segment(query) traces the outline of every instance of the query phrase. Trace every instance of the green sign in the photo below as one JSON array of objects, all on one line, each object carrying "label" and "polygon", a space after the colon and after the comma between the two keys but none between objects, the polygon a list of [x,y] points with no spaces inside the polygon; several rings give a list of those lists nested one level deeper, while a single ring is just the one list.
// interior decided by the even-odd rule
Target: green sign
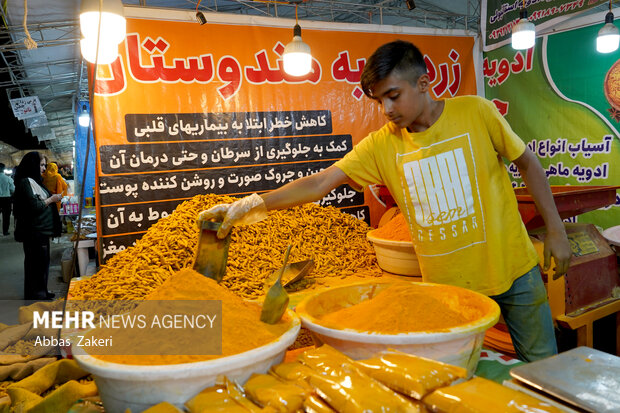
[{"label": "green sign", "polygon": [[552,26],[576,14],[609,2],[605,0],[514,0],[510,1],[492,0],[481,0],[481,31],[483,35],[483,47],[486,52],[509,43],[512,31],[512,26],[518,22],[521,8],[526,7],[528,14],[528,20],[535,24],[537,30]]},{"label": "green sign", "polygon": [[[535,47],[526,51],[516,51],[508,45],[484,54],[483,65],[485,96],[494,102],[514,130],[538,157],[551,185],[594,186],[620,185],[620,175],[617,170],[620,160],[620,51],[608,54],[601,54],[596,51],[596,37],[599,25],[590,26],[538,38]],[[591,223],[606,228],[620,224],[620,195],[616,195],[615,203],[606,207],[569,218],[573,222]],[[519,170],[514,164],[507,164],[507,169],[515,187],[523,185]]]}]

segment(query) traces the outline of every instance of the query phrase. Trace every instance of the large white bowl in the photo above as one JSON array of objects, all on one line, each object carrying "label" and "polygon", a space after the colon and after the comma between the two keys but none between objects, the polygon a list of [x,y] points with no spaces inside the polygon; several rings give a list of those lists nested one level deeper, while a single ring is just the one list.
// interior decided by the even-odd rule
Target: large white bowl
[{"label": "large white bowl", "polygon": [[[458,289],[478,296],[485,310],[484,315],[479,319],[464,325],[439,331],[419,332],[396,334],[386,334],[363,332],[347,329],[335,329],[321,325],[320,316],[353,305],[369,298],[370,294],[377,292],[391,285],[394,281],[374,281],[343,286],[322,291],[307,297],[295,308],[304,327],[310,330],[318,344],[325,343],[337,349],[352,358],[357,360],[371,357],[381,351],[390,348],[440,361],[467,369],[468,377],[473,375],[478,362],[485,332],[499,320],[500,308],[494,301],[487,297],[469,290]],[[435,288],[443,288],[448,291],[457,287],[428,283],[418,284]],[[399,308],[394,306],[393,311],[398,312]]]},{"label": "large white bowl", "polygon": [[391,240],[375,237],[376,230],[372,230],[367,233],[367,238],[373,245],[380,268],[391,273],[409,276],[421,276],[421,272],[416,254],[412,242]]},{"label": "large white bowl", "polygon": [[616,247],[620,247],[620,225],[608,228],[602,232],[603,237],[608,241],[608,243]]},{"label": "large white bowl", "polygon": [[218,375],[223,374],[241,384],[245,383],[253,373],[266,373],[272,365],[282,362],[287,348],[295,341],[300,329],[300,318],[292,310],[286,310],[291,319],[291,327],[277,340],[255,349],[239,354],[201,362],[153,366],[129,365],[107,362],[88,355],[79,347],[72,346],[73,357],[81,367],[93,375],[106,411],[110,413],[124,413],[128,407],[134,413],[140,412],[161,401],[167,401],[182,409],[183,404],[204,389],[214,385]]}]

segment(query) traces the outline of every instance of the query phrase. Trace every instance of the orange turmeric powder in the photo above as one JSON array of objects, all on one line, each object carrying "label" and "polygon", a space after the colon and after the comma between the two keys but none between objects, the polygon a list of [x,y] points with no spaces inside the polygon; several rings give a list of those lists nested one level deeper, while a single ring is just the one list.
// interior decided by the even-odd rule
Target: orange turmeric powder
[{"label": "orange turmeric powder", "polygon": [[372,234],[378,238],[393,240],[396,241],[412,241],[408,225],[402,213],[400,213],[395,216],[388,222],[374,231]]},{"label": "orange turmeric powder", "polygon": [[[261,306],[257,303],[245,301],[211,279],[204,276],[191,269],[184,269],[174,274],[159,287],[146,297],[146,300],[222,300],[222,355],[173,355],[175,350],[182,352],[183,348],[178,348],[179,343],[157,343],[158,349],[168,345],[171,351],[160,351],[168,354],[158,355],[130,355],[132,346],[140,345],[144,346],[150,343],[136,343],[135,332],[130,329],[120,331],[114,330],[114,340],[122,342],[124,347],[130,350],[120,355],[94,355],[94,357],[111,362],[136,365],[157,365],[187,363],[208,360],[238,354],[264,345],[276,340],[290,328],[291,320],[286,314],[278,323],[271,325],[260,321]],[[109,331],[97,332],[97,336],[105,337]],[[157,342],[155,337],[152,342]]]},{"label": "orange turmeric powder", "polygon": [[421,285],[414,283],[396,283],[380,291],[372,298],[353,305],[324,315],[321,319],[321,324],[327,327],[339,329],[351,329],[364,332],[373,332],[387,334],[394,334],[424,331],[432,331],[437,332],[468,323],[482,317],[488,310],[483,302],[474,293],[464,289],[450,286],[437,287]]}]

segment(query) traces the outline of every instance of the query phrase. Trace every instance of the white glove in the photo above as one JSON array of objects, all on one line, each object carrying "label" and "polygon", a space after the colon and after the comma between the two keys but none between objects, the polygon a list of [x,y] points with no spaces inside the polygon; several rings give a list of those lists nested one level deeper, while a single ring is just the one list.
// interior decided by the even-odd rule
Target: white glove
[{"label": "white glove", "polygon": [[267,217],[267,209],[263,200],[258,194],[254,193],[230,204],[218,204],[207,210],[201,212],[198,216],[198,221],[210,220],[223,221],[217,234],[218,238],[225,238],[230,231],[233,225],[237,225],[252,224],[261,221]]}]

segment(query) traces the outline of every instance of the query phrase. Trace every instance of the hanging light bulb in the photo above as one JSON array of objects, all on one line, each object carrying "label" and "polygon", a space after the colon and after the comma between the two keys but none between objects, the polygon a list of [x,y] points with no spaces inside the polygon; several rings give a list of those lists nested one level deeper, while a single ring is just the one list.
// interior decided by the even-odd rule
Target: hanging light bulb
[{"label": "hanging light bulb", "polygon": [[100,42],[97,48],[97,38],[85,38],[80,40],[81,53],[85,60],[91,63],[104,64],[108,64],[114,62],[118,57],[118,44],[113,44],[109,42]]},{"label": "hanging light bulb", "polygon": [[603,27],[599,30],[597,38],[597,43],[596,48],[599,53],[609,53],[614,51],[618,49],[620,41],[620,32],[618,28],[613,24],[614,16],[611,10],[611,0],[609,2],[609,11],[605,17],[605,23]]},{"label": "hanging light bulb", "polygon": [[83,105],[80,113],[78,117],[78,122],[80,126],[84,127],[88,127],[90,122],[90,116],[87,110],[86,105]]},{"label": "hanging light bulb", "polygon": [[126,35],[126,21],[124,17],[123,8],[121,0],[82,0],[80,18],[80,23],[81,31],[84,37],[80,43],[82,55],[88,61],[92,63],[105,64],[113,62],[118,57],[118,46],[124,39]]},{"label": "hanging light bulb", "polygon": [[[99,30],[99,37],[118,44],[123,41],[126,35],[126,23],[121,0],[82,0],[80,16],[80,26],[82,34],[85,38],[97,37],[97,31],[99,24],[100,19],[101,21],[101,26]],[[99,16],[101,10],[101,19]]]},{"label": "hanging light bulb", "polygon": [[308,74],[312,68],[312,57],[310,47],[302,41],[301,34],[301,28],[297,22],[297,3],[296,5],[295,12],[296,18],[296,22],[293,33],[293,40],[288,44],[286,46],[283,53],[283,61],[284,71],[291,76],[302,76]]},{"label": "hanging light bulb", "polygon": [[513,49],[520,50],[528,49],[534,46],[535,42],[535,25],[527,20],[527,10],[524,6],[520,11],[520,19],[512,28],[512,33],[511,40]]}]

